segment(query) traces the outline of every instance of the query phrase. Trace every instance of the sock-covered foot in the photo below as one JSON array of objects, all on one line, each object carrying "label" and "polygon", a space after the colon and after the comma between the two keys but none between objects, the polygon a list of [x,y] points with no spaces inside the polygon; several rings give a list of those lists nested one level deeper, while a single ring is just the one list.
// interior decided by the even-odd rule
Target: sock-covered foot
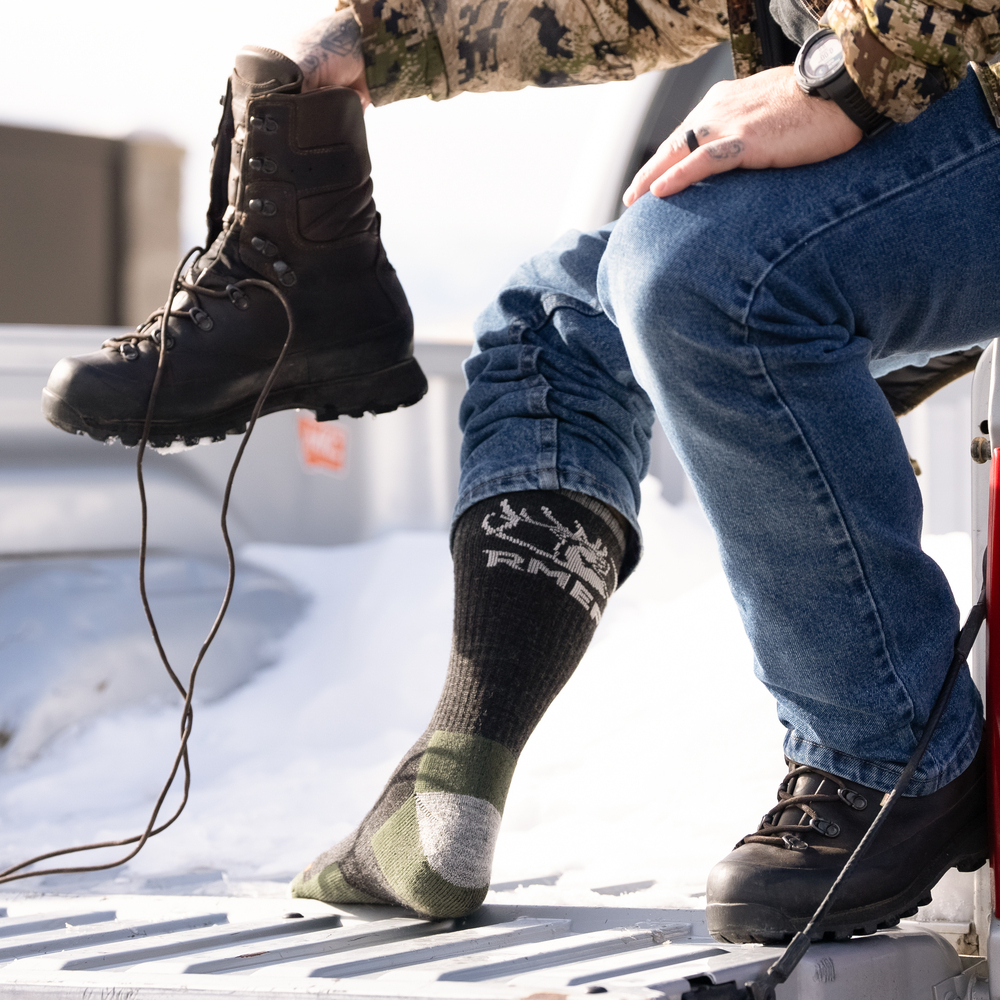
[{"label": "sock-covered foot", "polygon": [[493,854],[504,804],[516,761],[530,733],[582,658],[617,580],[629,528],[619,514],[597,500],[567,491],[532,491],[503,495],[480,502],[461,515],[454,532],[455,606],[453,645],[445,687],[427,731],[398,765],[375,806],[350,836],[314,860],[292,883],[292,895],[337,903],[396,903],[432,918],[461,917],[479,906],[488,890]]}]

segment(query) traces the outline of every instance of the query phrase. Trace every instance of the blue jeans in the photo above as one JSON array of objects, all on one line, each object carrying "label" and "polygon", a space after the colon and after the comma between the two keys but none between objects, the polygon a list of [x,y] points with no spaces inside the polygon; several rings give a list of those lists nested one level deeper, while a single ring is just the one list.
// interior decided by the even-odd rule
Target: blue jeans
[{"label": "blue jeans", "polygon": [[[519,269],[477,323],[477,350],[465,365],[469,388],[460,414],[464,437],[458,514],[481,499],[508,491],[563,488],[590,494],[621,511],[637,531],[626,572],[638,557],[639,483],[647,471],[652,420],[660,419],[716,532],[727,576],[755,653],[757,674],[777,699],[788,757],[883,791],[891,788],[915,746],[949,665],[959,622],[955,603],[941,569],[921,551],[921,498],[897,424],[872,375],[1000,336],[1000,139],[972,73],[964,83],[916,119],[829,161],[798,169],[725,173],[666,200],[645,195],[613,226],[588,234],[572,233]],[[908,794],[929,794],[959,775],[971,763],[982,734],[982,704],[966,669]]]}]

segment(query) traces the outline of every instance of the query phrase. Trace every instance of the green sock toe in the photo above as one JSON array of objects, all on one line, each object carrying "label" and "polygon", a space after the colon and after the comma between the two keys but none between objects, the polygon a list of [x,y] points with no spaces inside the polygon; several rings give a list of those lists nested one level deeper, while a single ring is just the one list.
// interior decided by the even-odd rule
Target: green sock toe
[{"label": "green sock toe", "polygon": [[339,865],[335,863],[326,866],[313,875],[313,865],[297,875],[291,884],[291,895],[296,898],[309,898],[328,903],[375,904],[386,904],[385,900],[373,897],[351,886],[344,877]]}]

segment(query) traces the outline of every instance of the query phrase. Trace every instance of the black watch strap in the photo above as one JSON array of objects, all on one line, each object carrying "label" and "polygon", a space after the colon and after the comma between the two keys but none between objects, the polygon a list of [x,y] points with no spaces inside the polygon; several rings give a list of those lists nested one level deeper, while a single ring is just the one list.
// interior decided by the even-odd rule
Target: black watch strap
[{"label": "black watch strap", "polygon": [[878,134],[893,124],[893,120],[879,112],[869,104],[864,95],[845,69],[833,82],[817,90],[819,95],[836,103],[852,122],[862,129],[865,136],[870,137]]}]

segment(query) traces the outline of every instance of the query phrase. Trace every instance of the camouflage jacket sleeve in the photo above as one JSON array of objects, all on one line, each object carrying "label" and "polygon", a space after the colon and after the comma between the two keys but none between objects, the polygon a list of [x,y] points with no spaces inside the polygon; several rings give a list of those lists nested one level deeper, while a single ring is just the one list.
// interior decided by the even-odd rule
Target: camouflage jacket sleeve
[{"label": "camouflage jacket sleeve", "polygon": [[464,91],[516,90],[528,85],[554,86],[630,79],[646,71],[690,61],[728,36],[726,0],[348,0],[341,0],[340,7],[350,6],[360,24],[368,85],[376,105],[423,95],[442,100]]},{"label": "camouflage jacket sleeve", "polygon": [[[970,62],[984,62],[1000,49],[1000,0],[832,0],[823,20],[835,30],[843,43],[849,72],[872,106],[898,122],[910,121],[963,78]],[[988,66],[980,80],[997,82],[993,68]]]}]

